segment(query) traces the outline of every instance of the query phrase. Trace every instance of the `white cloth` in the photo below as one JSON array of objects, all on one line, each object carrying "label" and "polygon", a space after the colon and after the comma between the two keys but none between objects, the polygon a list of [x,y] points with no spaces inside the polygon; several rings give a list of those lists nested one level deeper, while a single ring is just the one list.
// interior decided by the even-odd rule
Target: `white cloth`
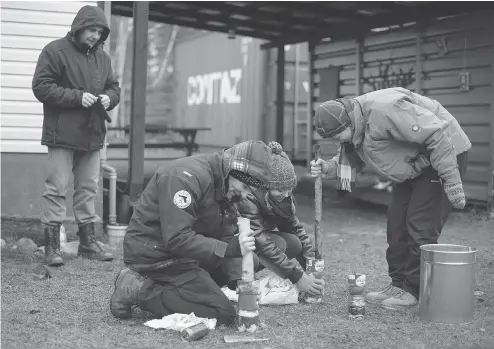
[{"label": "white cloth", "polygon": [[[295,286],[288,281],[283,279],[274,273],[269,271],[268,274],[260,280],[256,280],[254,283],[254,287],[258,290],[258,303],[261,305],[278,305],[297,304],[299,291]],[[238,294],[225,286],[222,290],[229,300],[234,302],[238,302]]]},{"label": "white cloth", "polygon": [[207,327],[211,330],[215,329],[217,320],[215,319],[204,318],[196,317],[194,313],[187,314],[177,313],[173,313],[175,314],[167,315],[160,319],[155,319],[145,322],[144,325],[155,329],[168,329],[180,332],[180,331],[184,329],[195,325],[199,323],[205,323]]}]

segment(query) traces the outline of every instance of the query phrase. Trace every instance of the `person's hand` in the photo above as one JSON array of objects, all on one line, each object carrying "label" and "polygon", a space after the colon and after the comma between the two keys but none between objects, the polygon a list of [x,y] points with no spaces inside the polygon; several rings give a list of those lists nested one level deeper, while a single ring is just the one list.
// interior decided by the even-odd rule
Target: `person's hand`
[{"label": "person's hand", "polygon": [[322,178],[326,178],[327,174],[329,170],[329,164],[324,160],[320,158],[316,159],[318,160],[313,160],[310,162],[311,168],[311,176],[315,178],[322,174]]},{"label": "person's hand", "polygon": [[101,98],[101,102],[105,109],[105,110],[109,108],[110,104],[110,98],[106,95],[103,94],[99,95]]},{"label": "person's hand", "polygon": [[321,296],[323,295],[325,283],[324,280],[315,278],[314,276],[304,273],[300,279],[296,284],[296,286],[300,292],[305,292],[312,296]]},{"label": "person's hand", "polygon": [[239,243],[241,251],[242,256],[246,255],[247,253],[255,250],[255,238],[256,237],[252,236],[253,232],[252,230],[247,234],[239,234]]},{"label": "person's hand", "polygon": [[86,108],[87,108],[93,105],[97,101],[97,97],[93,95],[90,93],[85,92],[84,94],[83,92],[82,102],[82,106]]}]

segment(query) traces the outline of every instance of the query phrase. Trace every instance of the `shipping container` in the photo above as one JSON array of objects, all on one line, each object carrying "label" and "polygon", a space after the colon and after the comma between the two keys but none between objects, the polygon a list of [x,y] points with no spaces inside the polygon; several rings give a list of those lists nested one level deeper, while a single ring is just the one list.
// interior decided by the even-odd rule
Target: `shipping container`
[{"label": "shipping container", "polygon": [[[473,146],[469,154],[468,168],[464,181],[464,188],[469,202],[488,206],[492,203],[494,158],[494,42],[492,38],[494,18],[494,11],[487,11],[437,20],[425,26],[419,26],[413,23],[401,29],[382,28],[359,41],[355,40],[329,42],[322,41],[311,47],[312,69],[312,113],[320,102],[334,97],[350,97],[379,89],[397,86],[404,87],[437,100],[457,119],[469,137]],[[322,140],[312,128],[314,141],[322,145],[324,156],[328,157],[336,153],[337,147],[330,142]]]},{"label": "shipping container", "polygon": [[[199,131],[196,140],[202,150],[211,151],[231,146],[236,143],[247,140],[262,140],[266,142],[276,139],[276,50],[261,50],[260,46],[264,41],[245,37],[236,37],[229,40],[228,35],[219,33],[204,33],[177,42],[174,51],[175,104],[173,121],[175,126],[210,127],[212,131]],[[285,46],[285,106],[284,149],[294,158],[305,160],[306,153],[298,147],[301,142],[305,149],[307,136],[308,90],[308,50],[306,44]]]},{"label": "shipping container", "polygon": [[252,139],[264,139],[263,129],[262,125],[265,101],[265,79],[267,64],[267,53],[258,49],[262,41],[245,37],[237,37],[230,40],[226,34],[214,33],[209,33],[190,38],[177,43],[174,51],[174,76],[176,81],[174,115],[173,121],[175,126],[188,127],[208,127],[212,130],[198,132],[196,142],[204,149],[215,150],[231,146],[236,143]]}]

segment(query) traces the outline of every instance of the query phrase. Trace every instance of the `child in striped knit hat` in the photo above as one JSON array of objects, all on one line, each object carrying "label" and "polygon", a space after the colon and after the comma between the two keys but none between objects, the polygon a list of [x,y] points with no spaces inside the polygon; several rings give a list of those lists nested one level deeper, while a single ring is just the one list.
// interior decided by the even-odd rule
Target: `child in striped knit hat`
[{"label": "child in striped knit hat", "polygon": [[[314,257],[314,253],[312,243],[304,228],[296,216],[296,210],[294,198],[292,192],[298,182],[293,165],[279,143],[271,141],[268,145],[272,152],[270,167],[272,175],[268,188],[260,188],[254,191],[237,205],[239,215],[251,219],[251,229],[255,232],[256,246],[255,253],[259,259],[260,267],[257,271],[265,267],[271,270],[284,279],[289,279],[302,292],[307,292],[315,297],[323,294],[325,281],[313,277],[304,272],[306,268],[306,260]],[[296,260],[301,265],[303,270],[297,265]]]}]

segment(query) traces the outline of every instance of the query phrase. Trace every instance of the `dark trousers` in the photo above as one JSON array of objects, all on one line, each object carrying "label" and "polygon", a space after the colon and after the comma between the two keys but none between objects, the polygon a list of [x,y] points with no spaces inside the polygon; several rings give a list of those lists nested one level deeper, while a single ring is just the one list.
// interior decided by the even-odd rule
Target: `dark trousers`
[{"label": "dark trousers", "polygon": [[[392,280],[392,284],[405,290],[413,295],[418,299],[420,286],[420,246],[427,244],[437,244],[442,229],[452,208],[447,198],[436,171],[429,167],[417,178],[393,185],[392,202],[388,208],[387,223],[387,237],[388,247],[386,253],[386,257],[389,269],[389,275]],[[458,168],[463,178],[467,165],[467,151],[457,156]]]},{"label": "dark trousers", "polygon": [[[235,319],[236,311],[232,304],[222,291],[221,287],[226,285],[229,281],[241,279],[242,274],[241,265],[241,258],[225,258],[216,266],[200,265],[196,262],[175,265],[169,268],[143,272],[139,271],[141,275],[147,277],[139,293],[139,305],[141,309],[152,313],[159,317],[177,313],[189,314],[193,312],[197,317],[212,318],[217,318],[218,324],[231,325]],[[288,257],[292,258],[300,253],[301,249],[300,243],[295,235],[276,232],[271,236],[280,249],[287,252]],[[259,259],[254,255],[256,269],[259,269]]]}]

